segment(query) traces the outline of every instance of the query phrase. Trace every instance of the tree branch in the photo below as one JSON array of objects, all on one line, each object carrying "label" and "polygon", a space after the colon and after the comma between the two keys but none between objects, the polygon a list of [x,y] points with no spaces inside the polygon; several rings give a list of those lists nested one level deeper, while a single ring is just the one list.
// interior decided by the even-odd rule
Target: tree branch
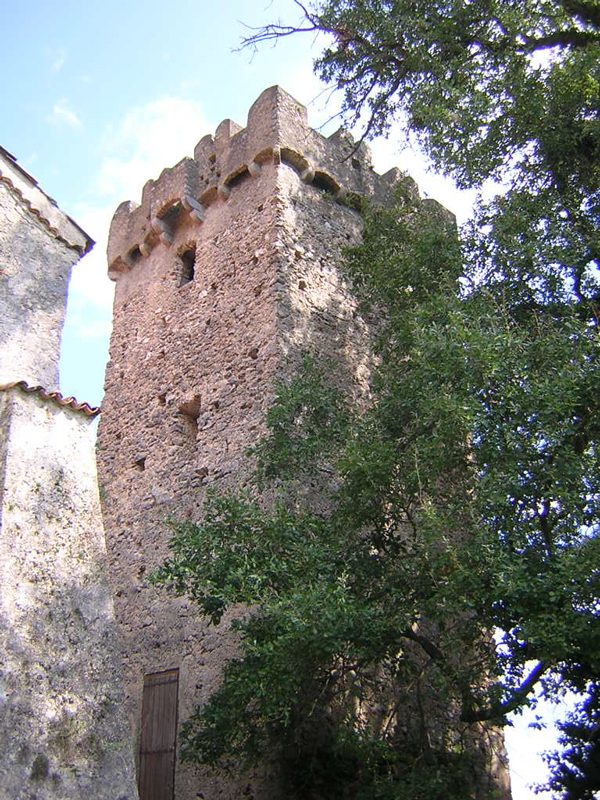
[{"label": "tree branch", "polygon": [[596,0],[591,0],[591,3],[587,0],[560,0],[562,7],[567,14],[578,19],[585,24],[588,24],[600,30],[600,6]]},{"label": "tree branch", "polygon": [[495,720],[503,717],[520,707],[548,667],[544,661],[539,661],[522,683],[512,694],[508,699],[496,705],[477,709],[471,708],[464,708],[460,718],[465,722],[471,723],[480,721]]},{"label": "tree branch", "polygon": [[414,628],[410,627],[403,631],[403,636],[416,643],[418,643],[425,652],[431,658],[436,661],[445,661],[446,659],[444,654],[430,639],[419,633]]},{"label": "tree branch", "polygon": [[271,23],[262,27],[256,27],[244,25],[247,29],[256,32],[249,36],[243,38],[237,51],[250,47],[254,47],[263,42],[275,40],[298,33],[305,32],[316,32],[321,31],[325,32],[325,28],[319,24],[318,17],[310,13],[300,0],[294,0],[294,2],[301,10],[309,25],[304,27],[300,26],[284,25],[277,23]]},{"label": "tree branch", "polygon": [[527,38],[524,49],[523,47],[524,52],[534,52],[540,50],[549,49],[555,47],[566,47],[581,48],[596,44],[600,44],[600,36],[597,32],[585,31],[572,29],[570,30],[557,31],[542,37],[535,37]]}]

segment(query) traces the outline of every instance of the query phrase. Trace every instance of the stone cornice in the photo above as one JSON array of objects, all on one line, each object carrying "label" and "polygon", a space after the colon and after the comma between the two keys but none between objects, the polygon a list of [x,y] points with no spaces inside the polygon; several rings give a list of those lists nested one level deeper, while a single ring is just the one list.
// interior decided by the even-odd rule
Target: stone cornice
[{"label": "stone cornice", "polygon": [[49,233],[70,248],[74,249],[81,256],[88,252],[93,246],[94,242],[69,216],[62,212],[53,199],[48,196],[39,186],[36,180],[19,165],[14,157],[4,148],[0,147],[0,181],[9,187],[19,198],[31,214],[39,220]]}]

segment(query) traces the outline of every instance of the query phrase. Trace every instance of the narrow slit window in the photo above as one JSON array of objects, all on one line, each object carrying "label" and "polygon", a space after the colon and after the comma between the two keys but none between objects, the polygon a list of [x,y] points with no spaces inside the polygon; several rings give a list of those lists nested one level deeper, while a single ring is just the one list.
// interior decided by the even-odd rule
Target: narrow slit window
[{"label": "narrow slit window", "polygon": [[190,247],[183,251],[179,256],[181,264],[180,281],[179,285],[182,286],[188,284],[194,279],[196,262],[196,247]]},{"label": "narrow slit window", "polygon": [[201,410],[201,397],[198,395],[194,395],[178,405],[178,410],[182,417],[186,428],[191,439],[195,442],[197,438],[198,430],[198,420]]}]

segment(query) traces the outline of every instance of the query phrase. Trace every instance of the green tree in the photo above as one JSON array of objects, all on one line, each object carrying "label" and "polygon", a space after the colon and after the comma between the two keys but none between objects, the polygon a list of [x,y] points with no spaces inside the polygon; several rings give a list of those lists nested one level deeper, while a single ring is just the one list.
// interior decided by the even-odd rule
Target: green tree
[{"label": "green tree", "polygon": [[[276,750],[297,796],[401,798],[487,796],[472,734],[488,723],[505,724],[507,714],[530,703],[533,688],[552,698],[571,688],[582,701],[563,729],[565,756],[556,760],[551,787],[564,798],[590,799],[598,788],[597,699],[600,686],[598,404],[600,97],[600,6],[590,0],[503,1],[489,0],[326,0],[303,8],[306,22],[294,27],[274,25],[253,35],[253,43],[301,30],[324,31],[332,41],[316,64],[318,74],[342,90],[349,119],[366,119],[365,136],[384,132],[399,114],[435,162],[464,186],[479,186],[490,178],[503,180],[504,192],[479,210],[458,239],[437,207],[401,190],[392,209],[366,209],[364,243],[348,253],[346,268],[365,307],[376,309],[379,320],[372,403],[359,413],[307,362],[299,377],[280,388],[268,420],[269,435],[256,449],[257,475],[251,492],[209,498],[202,523],[175,526],[171,557],[156,579],[193,598],[215,622],[234,603],[255,609],[235,625],[241,638],[241,657],[227,668],[223,686],[184,728],[184,757],[218,765]],[[318,507],[303,488],[310,479],[321,485]],[[439,708],[450,709],[447,728],[440,724]]]}]

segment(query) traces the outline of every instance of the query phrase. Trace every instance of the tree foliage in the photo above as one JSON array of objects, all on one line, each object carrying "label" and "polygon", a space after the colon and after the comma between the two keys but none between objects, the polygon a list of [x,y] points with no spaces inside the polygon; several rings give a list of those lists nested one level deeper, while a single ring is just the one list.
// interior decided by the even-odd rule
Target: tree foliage
[{"label": "tree foliage", "polygon": [[598,324],[599,320],[600,10],[592,0],[471,0],[325,0],[305,10],[306,23],[295,27],[271,26],[253,36],[254,43],[301,29],[329,32],[333,41],[317,62],[317,72],[344,92],[346,114],[367,119],[366,135],[383,132],[400,112],[434,160],[467,187],[491,178],[503,179],[504,192],[478,211],[459,239],[436,205],[400,191],[392,208],[366,210],[363,244],[348,252],[345,267],[365,310],[375,310],[379,321],[371,400],[367,408],[355,409],[308,359],[299,376],[281,386],[267,420],[268,436],[255,448],[256,483],[245,493],[209,496],[201,523],[174,526],[171,557],[155,579],[193,598],[214,623],[239,603],[250,609],[234,623],[240,637],[240,656],[227,667],[222,688],[184,725],[184,757],[222,766],[277,751],[291,788],[300,797],[412,798],[492,796],[481,782],[481,754],[475,742],[531,700],[534,687],[552,699],[569,689],[579,694],[580,704],[563,726],[564,754],[554,760],[552,787],[564,800],[592,798],[598,786],[600,506]]}]

